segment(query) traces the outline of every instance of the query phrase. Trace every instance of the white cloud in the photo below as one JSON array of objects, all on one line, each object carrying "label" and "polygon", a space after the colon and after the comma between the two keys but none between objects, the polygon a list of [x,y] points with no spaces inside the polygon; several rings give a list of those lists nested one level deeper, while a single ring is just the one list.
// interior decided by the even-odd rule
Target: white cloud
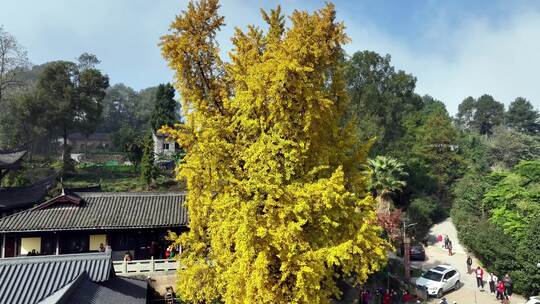
[{"label": "white cloud", "polygon": [[351,52],[361,49],[368,49],[391,54],[395,66],[415,75],[418,79],[417,84],[417,93],[428,94],[445,102],[450,113],[455,114],[459,103],[467,96],[477,97],[486,93],[507,105],[519,95],[530,100],[536,108],[540,108],[540,92],[537,74],[540,69],[540,39],[540,13],[535,11],[518,11],[503,24],[495,26],[484,19],[473,19],[463,20],[455,28],[441,27],[448,31],[440,31],[434,30],[426,24],[426,35],[433,38],[434,33],[439,32],[439,37],[433,40],[446,47],[435,47],[424,50],[413,49],[411,42],[396,39],[372,28],[355,25],[349,28],[349,34],[353,39],[353,43],[346,49]]},{"label": "white cloud", "polygon": [[[540,10],[529,7],[522,10],[513,8],[498,16],[478,16],[455,8],[444,8],[440,1],[426,1],[415,11],[403,11],[404,15],[411,13],[417,27],[407,27],[415,31],[403,36],[391,34],[388,28],[375,27],[374,16],[362,16],[363,8],[360,4],[354,9],[347,8],[344,1],[337,5],[338,19],[344,20],[349,35],[354,41],[345,48],[350,53],[365,49],[391,54],[395,66],[415,75],[418,79],[417,90],[420,94],[429,94],[446,103],[450,113],[455,113],[460,102],[469,95],[476,97],[486,93],[507,104],[519,95],[529,99],[540,109],[540,91],[536,75],[540,68]],[[72,60],[85,51],[94,52],[102,61],[101,68],[111,76],[112,82],[123,82],[138,89],[172,80],[172,74],[161,57],[157,44],[176,14],[185,7],[187,0],[169,0],[157,1],[133,0],[75,2],[67,0],[34,1],[30,0],[13,0],[5,2],[0,11],[0,24],[4,24],[6,30],[14,34],[27,49],[33,63],[40,63],[50,60],[63,59]],[[218,37],[225,52],[230,46],[230,38],[236,25],[244,29],[247,24],[261,24],[259,7],[274,8],[281,2],[284,11],[288,16],[294,8],[311,10],[322,7],[325,1],[290,0],[286,2],[281,0],[253,1],[247,0],[223,0],[221,12],[225,15],[227,25]]]}]

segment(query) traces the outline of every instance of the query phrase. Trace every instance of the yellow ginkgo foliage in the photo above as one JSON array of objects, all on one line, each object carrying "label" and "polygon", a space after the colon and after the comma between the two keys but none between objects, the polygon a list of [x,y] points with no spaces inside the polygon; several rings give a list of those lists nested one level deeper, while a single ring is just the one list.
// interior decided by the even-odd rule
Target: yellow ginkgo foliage
[{"label": "yellow ginkgo foliage", "polygon": [[348,41],[343,24],[336,22],[334,6],[330,4],[314,13],[293,11],[287,28],[280,8],[261,14],[268,25],[266,31],[252,25],[245,32],[238,29],[232,38],[233,46],[229,62],[220,59],[216,35],[225,20],[218,13],[218,0],[202,0],[191,3],[172,23],[170,33],[162,37],[162,53],[176,74],[176,86],[182,96],[185,124],[161,129],[185,148],[186,156],[177,170],[178,178],[187,180],[190,230],[176,239],[184,248],[179,261],[184,267],[178,273],[178,290],[182,298],[197,303],[209,303],[214,300],[230,303],[329,303],[331,297],[340,295],[335,282],[341,277],[355,277],[361,284],[385,262],[388,243],[380,237],[381,228],[376,225],[373,199],[366,191],[366,177],[362,173],[369,144],[359,143],[354,128],[344,117],[348,104],[343,73],[343,44]]}]

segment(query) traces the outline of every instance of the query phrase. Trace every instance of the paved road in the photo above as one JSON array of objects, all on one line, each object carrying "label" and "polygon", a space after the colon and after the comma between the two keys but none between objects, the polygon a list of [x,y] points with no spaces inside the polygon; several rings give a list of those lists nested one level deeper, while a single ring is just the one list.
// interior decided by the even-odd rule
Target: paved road
[{"label": "paved road", "polygon": [[[457,238],[457,232],[450,218],[444,222],[434,225],[430,231],[430,244],[426,249],[426,254],[427,258],[425,262],[413,262],[417,266],[421,266],[424,271],[434,266],[441,264],[448,264],[456,267],[461,274],[462,287],[456,291],[450,292],[444,296],[452,303],[455,301],[459,304],[496,304],[501,302],[497,301],[494,294],[490,294],[489,287],[486,282],[484,291],[477,288],[476,279],[474,273],[467,275],[466,261],[467,255],[466,251]],[[436,238],[437,234],[448,235],[452,242],[454,254],[451,256],[448,255],[448,251],[442,248],[442,244],[436,244]],[[526,302],[523,298],[517,295],[513,295],[510,300],[511,304],[521,304]],[[473,268],[479,265],[479,261],[472,255],[473,263]],[[438,303],[438,300],[431,300],[431,303]]]}]

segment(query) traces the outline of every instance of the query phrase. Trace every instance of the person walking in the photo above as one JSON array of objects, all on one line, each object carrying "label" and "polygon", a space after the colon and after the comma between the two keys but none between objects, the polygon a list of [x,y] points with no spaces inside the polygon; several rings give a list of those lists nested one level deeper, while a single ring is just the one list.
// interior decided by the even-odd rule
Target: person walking
[{"label": "person walking", "polygon": [[149,252],[150,256],[154,258],[155,259],[157,258],[158,248],[157,242],[156,241],[152,241],[150,244],[149,248]]},{"label": "person walking", "polygon": [[499,280],[497,285],[497,289],[496,298],[498,300],[504,300],[505,296],[505,289],[504,282],[501,280]]},{"label": "person walking", "polygon": [[483,269],[479,266],[477,266],[475,273],[476,273],[477,285],[478,288],[484,289],[483,273]]},{"label": "person walking", "polygon": [[494,273],[490,273],[489,276],[489,281],[490,293],[496,293],[496,287],[497,281],[498,279]]},{"label": "person walking", "polygon": [[385,304],[393,304],[391,303],[392,301],[391,294],[390,290],[386,290],[383,296],[383,298],[382,303]]},{"label": "person walking", "polygon": [[372,297],[371,296],[370,291],[366,289],[366,291],[365,289],[362,295],[362,299],[364,304],[369,304],[371,300]]},{"label": "person walking", "polygon": [[503,281],[505,288],[505,295],[510,296],[512,295],[513,291],[512,281],[508,273],[504,275]]},{"label": "person walking", "polygon": [[398,290],[392,290],[392,304],[401,304],[400,297],[400,296],[397,291]]},{"label": "person walking", "polygon": [[414,297],[406,290],[405,290],[402,297],[402,303],[409,303],[413,301],[414,301]]},{"label": "person walking", "polygon": [[129,251],[126,251],[124,257],[124,261],[127,262],[132,261],[132,259],[131,255]]},{"label": "person walking", "polygon": [[448,239],[447,248],[450,256],[451,256],[453,255],[452,250],[452,242],[449,240]]},{"label": "person walking", "polygon": [[448,247],[448,245],[450,242],[448,235],[445,235],[444,242],[444,248],[447,249]]},{"label": "person walking", "polygon": [[466,263],[467,265],[467,274],[471,274],[472,270],[472,259],[469,254],[467,257]]}]

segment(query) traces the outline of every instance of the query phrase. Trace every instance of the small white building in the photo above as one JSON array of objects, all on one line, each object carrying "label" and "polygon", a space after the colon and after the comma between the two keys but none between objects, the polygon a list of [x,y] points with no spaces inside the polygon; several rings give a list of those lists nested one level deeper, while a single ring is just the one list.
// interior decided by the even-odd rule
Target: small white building
[{"label": "small white building", "polygon": [[152,132],[152,136],[154,144],[154,155],[158,158],[163,158],[163,157],[167,158],[172,156],[180,151],[178,144],[174,141],[168,139],[166,135],[161,134],[157,134],[154,132]]}]

